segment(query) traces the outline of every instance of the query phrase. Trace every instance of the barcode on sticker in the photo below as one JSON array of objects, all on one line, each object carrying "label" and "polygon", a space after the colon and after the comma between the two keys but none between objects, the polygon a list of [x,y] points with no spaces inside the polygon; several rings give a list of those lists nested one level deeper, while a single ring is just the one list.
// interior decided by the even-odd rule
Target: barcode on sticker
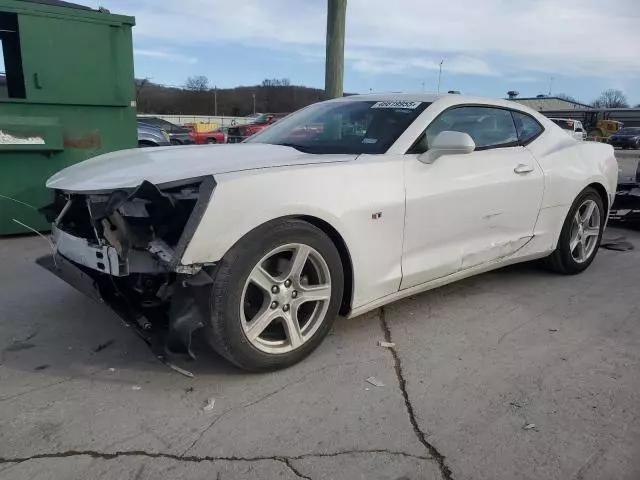
[{"label": "barcode on sticker", "polygon": [[396,109],[394,108],[414,109],[418,107],[422,102],[414,101],[380,101],[371,106],[371,108],[391,108]]}]

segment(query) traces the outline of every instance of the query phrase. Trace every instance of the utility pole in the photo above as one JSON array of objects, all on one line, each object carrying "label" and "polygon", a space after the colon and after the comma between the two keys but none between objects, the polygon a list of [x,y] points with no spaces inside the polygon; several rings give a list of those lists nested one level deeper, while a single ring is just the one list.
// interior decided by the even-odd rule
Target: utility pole
[{"label": "utility pole", "polygon": [[254,93],[252,94],[253,100],[253,114],[257,113],[256,112],[256,94]]},{"label": "utility pole", "polygon": [[441,61],[439,64],[438,82],[437,85],[437,93],[441,92],[440,91],[441,80],[442,72],[442,67],[444,60],[441,60]]},{"label": "utility pole", "polygon": [[325,96],[329,99],[343,96],[344,56],[345,23],[346,19],[346,10],[347,0],[327,0],[327,7],[326,63],[325,70]]},{"label": "utility pole", "polygon": [[217,116],[217,86],[214,86],[214,116]]},{"label": "utility pole", "polygon": [[548,96],[551,97],[552,91],[553,80],[553,76],[551,76],[550,79],[549,87],[549,91]]}]

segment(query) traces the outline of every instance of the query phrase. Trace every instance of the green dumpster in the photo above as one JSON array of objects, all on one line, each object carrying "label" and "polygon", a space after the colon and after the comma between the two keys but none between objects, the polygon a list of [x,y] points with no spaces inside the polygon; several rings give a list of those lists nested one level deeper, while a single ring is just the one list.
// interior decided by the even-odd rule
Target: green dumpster
[{"label": "green dumpster", "polygon": [[135,18],[112,14],[57,0],[0,0],[0,40],[2,44],[0,69],[0,235],[22,233],[33,229],[41,231],[50,229],[37,209],[52,201],[52,193],[43,186],[47,178],[60,169],[103,153],[137,146],[133,60],[131,29]]}]

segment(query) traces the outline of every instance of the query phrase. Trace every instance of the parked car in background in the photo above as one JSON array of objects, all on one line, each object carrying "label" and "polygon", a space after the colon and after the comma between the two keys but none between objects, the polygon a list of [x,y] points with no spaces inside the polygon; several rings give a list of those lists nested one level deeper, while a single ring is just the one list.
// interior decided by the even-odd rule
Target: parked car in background
[{"label": "parked car in background", "polygon": [[228,127],[220,127],[214,130],[206,132],[199,132],[194,130],[191,134],[196,144],[220,144],[227,143]]},{"label": "parked car in background", "polygon": [[618,147],[623,149],[630,148],[636,149],[640,149],[640,127],[624,127],[614,134],[608,138],[607,142],[614,147]]},{"label": "parked car in background", "polygon": [[557,118],[550,118],[550,120],[564,130],[570,135],[577,140],[581,141],[586,139],[587,133],[581,121],[571,119]]},{"label": "parked car in background", "polygon": [[128,324],[162,332],[170,350],[189,351],[192,335],[197,329],[218,353],[243,368],[251,370],[285,368],[312,352],[329,332],[337,313],[352,317],[426,290],[513,263],[545,258],[548,268],[563,274],[576,274],[588,268],[597,253],[616,188],[618,168],[612,146],[593,142],[567,142],[566,134],[542,114],[515,102],[456,95],[409,94],[354,95],[315,104],[292,114],[239,145],[222,145],[215,148],[126,150],[105,154],[62,170],[46,181],[56,201],[45,210],[51,220],[56,262],[50,257],[40,262],[73,285],[98,297],[128,318]]},{"label": "parked car in background", "polygon": [[138,121],[137,123],[138,145],[140,147],[170,146],[171,144],[169,136],[165,131],[155,126]]},{"label": "parked car in background", "polygon": [[228,133],[227,143],[239,143],[251,136],[263,130],[272,124],[288,115],[288,113],[265,113],[258,117],[256,120],[251,123],[230,127]]},{"label": "parked car in background", "polygon": [[146,124],[152,125],[162,129],[169,135],[171,144],[176,145],[183,145],[196,144],[191,134],[192,130],[188,128],[174,124],[163,119],[156,117],[138,116],[138,120]]},{"label": "parked car in background", "polygon": [[618,181],[618,189],[610,213],[609,220],[624,222],[634,225],[636,227],[640,226],[640,158],[626,158],[624,162],[620,162],[619,166]]}]

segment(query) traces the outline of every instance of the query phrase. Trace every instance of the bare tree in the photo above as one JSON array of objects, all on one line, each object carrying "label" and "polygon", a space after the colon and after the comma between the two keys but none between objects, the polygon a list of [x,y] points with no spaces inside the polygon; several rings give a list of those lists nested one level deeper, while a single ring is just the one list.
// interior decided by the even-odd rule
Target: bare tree
[{"label": "bare tree", "polygon": [[509,99],[514,99],[519,96],[519,92],[515,91],[508,91],[507,94]]},{"label": "bare tree", "polygon": [[264,79],[262,82],[261,86],[264,87],[283,87],[290,86],[291,84],[289,79],[285,78],[280,79],[274,78],[272,79]]},{"label": "bare tree", "polygon": [[135,79],[135,83],[136,101],[138,101],[141,93],[144,88],[149,84],[150,80],[148,77],[146,77],[142,79]]},{"label": "bare tree", "polygon": [[185,89],[193,91],[207,91],[209,88],[209,81],[207,77],[202,75],[196,76],[188,77],[185,83]]},{"label": "bare tree", "polygon": [[600,94],[599,98],[592,102],[592,106],[596,108],[628,108],[629,106],[627,99],[623,91],[616,89],[609,89],[604,91]]},{"label": "bare tree", "polygon": [[554,96],[557,98],[571,102],[577,103],[581,103],[574,97],[568,94],[563,93],[559,93]]}]

